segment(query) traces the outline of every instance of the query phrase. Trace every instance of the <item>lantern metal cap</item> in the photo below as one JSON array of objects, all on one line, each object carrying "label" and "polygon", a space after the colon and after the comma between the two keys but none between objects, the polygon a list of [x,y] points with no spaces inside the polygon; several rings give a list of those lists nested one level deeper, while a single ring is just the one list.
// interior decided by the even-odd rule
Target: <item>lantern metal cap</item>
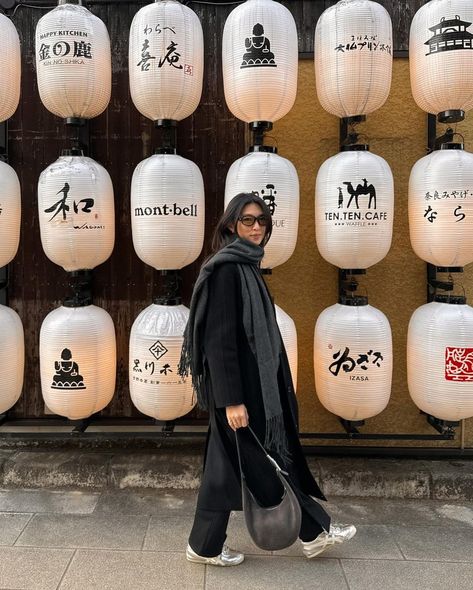
[{"label": "lantern metal cap", "polygon": [[68,156],[84,156],[84,153],[82,149],[73,147],[75,148],[70,148],[61,150],[61,157]]},{"label": "lantern metal cap", "polygon": [[177,153],[177,149],[173,147],[161,147],[155,149],[154,154],[157,155],[169,154],[176,155]]},{"label": "lantern metal cap", "polygon": [[254,145],[253,145],[249,147],[249,153],[256,152],[260,152],[277,154],[278,150],[276,146],[255,145]]},{"label": "lantern metal cap", "polygon": [[182,303],[182,299],[179,295],[173,298],[168,298],[164,296],[157,296],[153,298],[153,304],[157,305],[174,306],[181,305]]},{"label": "lantern metal cap", "polygon": [[177,120],[169,119],[159,119],[155,121],[155,126],[157,127],[166,128],[170,128],[177,127]]},{"label": "lantern metal cap", "polygon": [[270,121],[253,121],[248,124],[249,126],[249,130],[253,132],[260,132],[269,131],[273,129],[273,123]]},{"label": "lantern metal cap", "polygon": [[468,302],[466,296],[460,295],[450,296],[452,295],[442,295],[438,294],[440,295],[435,295],[433,299],[434,302],[439,302],[448,304],[459,305],[464,305]]},{"label": "lantern metal cap", "polygon": [[447,142],[441,144],[441,150],[462,150],[464,149],[464,145],[463,143],[455,142]]},{"label": "lantern metal cap", "polygon": [[437,119],[439,123],[457,123],[463,121],[465,117],[465,111],[460,109],[452,109],[448,110],[438,113]]},{"label": "lantern metal cap", "polygon": [[368,296],[355,295],[353,296],[344,296],[340,297],[339,302],[341,305],[352,306],[363,306],[368,305]]},{"label": "lantern metal cap", "polygon": [[82,5],[83,4],[82,0],[58,0],[58,6],[68,4]]},{"label": "lantern metal cap", "polygon": [[341,146],[341,150],[342,152],[353,151],[369,151],[370,149],[368,144],[353,144],[351,145],[345,145]]}]

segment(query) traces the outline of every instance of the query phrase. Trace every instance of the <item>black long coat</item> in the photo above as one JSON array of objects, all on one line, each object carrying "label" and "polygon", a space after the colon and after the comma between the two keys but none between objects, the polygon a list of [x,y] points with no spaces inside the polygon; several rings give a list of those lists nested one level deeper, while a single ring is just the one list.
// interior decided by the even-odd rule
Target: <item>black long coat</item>
[{"label": "black long coat", "polygon": [[[209,279],[209,296],[202,343],[205,372],[205,385],[210,391],[210,423],[204,461],[204,471],[198,499],[198,507],[207,510],[242,510],[240,474],[236,449],[235,434],[228,424],[226,416],[226,406],[246,404],[250,425],[260,441],[264,442],[266,425],[264,408],[256,359],[250,348],[243,325],[243,307],[240,278],[238,268],[234,263],[224,263],[216,268]],[[326,500],[309,469],[298,438],[298,410],[287,356],[281,339],[281,351],[278,373],[279,394],[284,416],[285,429],[292,461],[285,465],[279,457],[275,456],[281,466],[286,468],[294,485],[303,509],[325,529],[329,528],[330,518],[320,505],[308,496]],[[275,484],[274,471],[247,429],[239,429],[238,434],[244,471],[249,487],[263,505],[274,505],[280,501],[280,489]]]}]

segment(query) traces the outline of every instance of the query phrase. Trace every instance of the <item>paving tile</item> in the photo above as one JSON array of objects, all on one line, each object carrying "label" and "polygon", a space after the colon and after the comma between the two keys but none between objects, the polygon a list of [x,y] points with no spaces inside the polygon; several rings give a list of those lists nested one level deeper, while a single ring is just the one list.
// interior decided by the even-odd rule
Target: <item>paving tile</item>
[{"label": "paving tile", "polygon": [[17,489],[13,490],[0,490],[0,512],[42,512],[65,513],[88,514],[92,512],[95,508],[100,496],[100,492],[90,492],[78,490],[67,491],[24,489]]},{"label": "paving tile", "polygon": [[403,527],[393,526],[389,527],[401,550],[407,560],[440,561],[457,561],[473,563],[473,534],[470,528],[452,528],[443,526],[435,527],[421,527],[417,526]]},{"label": "paving tile", "polygon": [[348,582],[350,590],[468,590],[472,588],[471,581],[473,574],[473,564],[455,563],[441,563],[429,562],[366,560],[342,560],[342,566]]},{"label": "paving tile", "polygon": [[444,524],[450,526],[464,526],[473,527],[473,508],[472,508],[464,503],[434,503],[433,509],[438,517],[441,524]]},{"label": "paving tile", "polygon": [[181,552],[185,550],[193,521],[193,516],[187,516],[175,517],[151,517],[143,546],[143,550]]},{"label": "paving tile", "polygon": [[418,524],[422,525],[429,524],[439,525],[441,521],[441,516],[435,512],[436,503],[432,501],[427,501],[408,499],[369,498],[354,498],[332,497],[324,506],[332,517],[333,522],[350,523],[357,525],[366,524],[388,524],[401,525]]},{"label": "paving tile", "polygon": [[[376,559],[403,559],[403,555],[399,550],[393,537],[388,527],[383,525],[357,525],[357,535],[352,539],[344,544],[330,547],[323,554],[323,558],[353,558]],[[275,554],[290,555],[300,556],[302,553],[300,542],[296,542],[293,546],[281,551],[275,552]]]},{"label": "paving tile", "polygon": [[96,506],[95,513],[106,514],[155,515],[162,515],[171,516],[174,514],[179,515],[194,515],[197,496],[197,490],[149,489],[137,490],[127,489],[125,490],[104,490],[101,494]]},{"label": "paving tile", "polygon": [[31,514],[0,513],[0,545],[13,545],[15,541],[32,516]]},{"label": "paving tile", "polygon": [[73,550],[14,547],[0,547],[0,587],[18,590],[56,590],[63,574],[73,554]]},{"label": "paving tile", "polygon": [[204,579],[205,567],[187,562],[185,558],[184,552],[174,553],[139,552],[78,550],[58,590],[118,590],[180,590],[199,590],[204,588]]},{"label": "paving tile", "polygon": [[145,516],[126,516],[117,514],[113,518],[103,515],[73,515],[39,514],[33,517],[17,541],[15,546],[66,547],[125,549],[140,549],[146,533],[149,517]]},{"label": "paving tile", "polygon": [[234,568],[225,568],[207,567],[205,590],[221,590],[227,588],[234,590],[266,590],[270,589],[279,590],[288,590],[296,588],[300,590],[348,590],[339,561],[326,559],[310,560],[304,558],[284,557],[274,556],[270,557],[256,556],[248,556],[235,573]]}]

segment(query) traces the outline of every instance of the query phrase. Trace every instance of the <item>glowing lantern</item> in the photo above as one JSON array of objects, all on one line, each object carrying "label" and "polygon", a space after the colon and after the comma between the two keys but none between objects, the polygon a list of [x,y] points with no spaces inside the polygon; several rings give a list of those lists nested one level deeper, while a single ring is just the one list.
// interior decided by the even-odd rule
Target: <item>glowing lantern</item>
[{"label": "glowing lantern", "polygon": [[41,100],[46,108],[58,117],[90,119],[99,115],[107,108],[111,93],[111,53],[109,36],[105,24],[82,5],[80,0],[75,5],[64,0],[59,0],[59,5],[41,18],[36,26],[36,67],[38,87]]},{"label": "glowing lantern", "polygon": [[336,4],[328,8],[318,20],[315,31],[314,52],[317,95],[322,107],[329,112],[341,118],[368,114],[382,107],[389,94],[391,83],[393,57],[392,52],[392,22],[386,9],[377,2],[369,0],[341,0]]},{"label": "glowing lantern", "polygon": [[295,324],[291,317],[283,310],[279,306],[275,305],[276,314],[276,318],[287,355],[291,372],[294,389],[297,392],[298,362],[297,333]]},{"label": "glowing lantern", "polygon": [[109,404],[114,394],[116,373],[116,354],[115,331],[112,319],[106,311],[93,305],[81,307],[60,307],[50,312],[43,322],[40,334],[40,364],[42,395],[47,406],[53,412],[73,420],[83,419],[101,410]]},{"label": "glowing lantern", "polygon": [[20,234],[21,212],[21,198],[20,185],[17,174],[13,168],[7,164],[0,161],[0,267],[7,265],[15,256],[18,249]]},{"label": "glowing lantern", "polygon": [[228,172],[225,189],[225,207],[236,194],[243,192],[255,192],[267,203],[273,218],[273,232],[270,240],[265,248],[265,254],[262,264],[262,268],[273,268],[286,262],[293,253],[296,245],[299,219],[299,182],[296,169],[290,161],[277,155],[276,148],[265,146],[253,146],[253,151],[233,163]]},{"label": "glowing lantern", "polygon": [[386,406],[390,398],[392,374],[392,341],[390,325],[386,317],[382,312],[368,304],[366,297],[354,297],[346,300],[346,304],[336,304],[324,310],[318,318],[315,329],[314,344],[314,364],[316,389],[319,400],[327,410],[347,420],[363,420],[379,414]]},{"label": "glowing lantern", "polygon": [[161,0],[140,9],[134,18],[130,30],[129,64],[130,89],[133,102],[141,114],[152,120],[172,119],[180,121],[193,113],[199,104],[202,91],[204,57],[203,52],[203,31],[198,17],[190,8],[175,0]]},{"label": "glowing lantern", "polygon": [[17,109],[20,97],[21,65],[20,42],[16,28],[10,19],[4,15],[0,13],[0,118],[0,123],[11,117]]},{"label": "glowing lantern", "polygon": [[390,249],[393,228],[394,190],[392,173],[386,161],[377,155],[369,153],[365,145],[355,145],[325,161],[320,168],[317,176],[315,198],[316,241],[321,255],[329,262],[341,268],[350,269],[365,269],[375,264],[384,258]]},{"label": "glowing lantern", "polygon": [[224,87],[225,97],[228,107],[235,117],[247,122],[260,121],[274,122],[286,115],[294,104],[297,90],[298,58],[298,38],[294,19],[288,9],[273,0],[248,0],[231,11],[224,28],[222,54]]},{"label": "glowing lantern", "polygon": [[130,391],[131,399],[139,411],[158,420],[173,420],[186,414],[192,410],[196,402],[190,377],[183,380],[177,373],[183,340],[183,335],[190,311],[183,305],[168,306],[152,304],[141,312],[133,324],[130,337],[129,366]]},{"label": "glowing lantern", "polygon": [[114,205],[113,186],[108,172],[99,164],[90,158],[79,155],[63,155],[41,173],[38,186],[38,204],[41,238],[43,248],[48,258],[68,271],[94,268],[108,259],[113,249],[115,236]]},{"label": "glowing lantern", "polygon": [[157,269],[179,269],[195,261],[202,250],[204,235],[205,213],[205,200],[203,180],[200,170],[193,162],[175,154],[159,154],[150,157],[138,164],[133,175],[131,189],[131,209],[133,242],[136,253],[142,261]]},{"label": "glowing lantern", "polygon": [[24,367],[24,335],[22,323],[17,313],[10,308],[0,305],[0,414],[4,413],[12,407],[18,400],[21,394],[23,385]]},{"label": "glowing lantern", "polygon": [[442,150],[433,152],[418,161],[412,168],[409,185],[409,222],[411,243],[415,252],[420,258],[437,266],[450,267],[463,266],[473,261],[473,154],[463,151],[463,144],[447,143],[442,145]]},{"label": "glowing lantern", "polygon": [[466,304],[465,297],[451,297],[450,303],[440,302],[449,298],[440,296],[438,300],[422,306],[414,312],[409,323],[407,345],[407,369],[409,393],[413,401],[421,410],[442,420],[456,421],[473,416],[473,308]]},{"label": "glowing lantern", "polygon": [[419,107],[429,113],[438,114],[441,122],[456,122],[464,118],[464,112],[473,108],[473,3],[469,0],[433,0],[423,5],[416,13],[411,23],[409,47],[410,76],[413,96]]}]

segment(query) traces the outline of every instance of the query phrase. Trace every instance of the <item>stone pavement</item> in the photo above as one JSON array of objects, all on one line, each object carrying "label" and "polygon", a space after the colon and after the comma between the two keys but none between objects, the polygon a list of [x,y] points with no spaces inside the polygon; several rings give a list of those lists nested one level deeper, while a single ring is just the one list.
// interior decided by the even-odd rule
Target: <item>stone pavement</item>
[{"label": "stone pavement", "polygon": [[196,494],[194,490],[134,489],[68,490],[0,489],[0,590],[228,590],[290,590],[473,590],[473,508],[469,502],[452,500],[331,497],[328,507],[336,521],[355,523],[359,532],[353,540],[310,561],[302,557],[298,545],[273,554],[263,552],[252,544],[246,532],[241,513],[233,514],[229,526],[229,544],[244,551],[248,557],[242,565],[234,568],[218,568],[187,563],[183,553],[191,524]]}]

